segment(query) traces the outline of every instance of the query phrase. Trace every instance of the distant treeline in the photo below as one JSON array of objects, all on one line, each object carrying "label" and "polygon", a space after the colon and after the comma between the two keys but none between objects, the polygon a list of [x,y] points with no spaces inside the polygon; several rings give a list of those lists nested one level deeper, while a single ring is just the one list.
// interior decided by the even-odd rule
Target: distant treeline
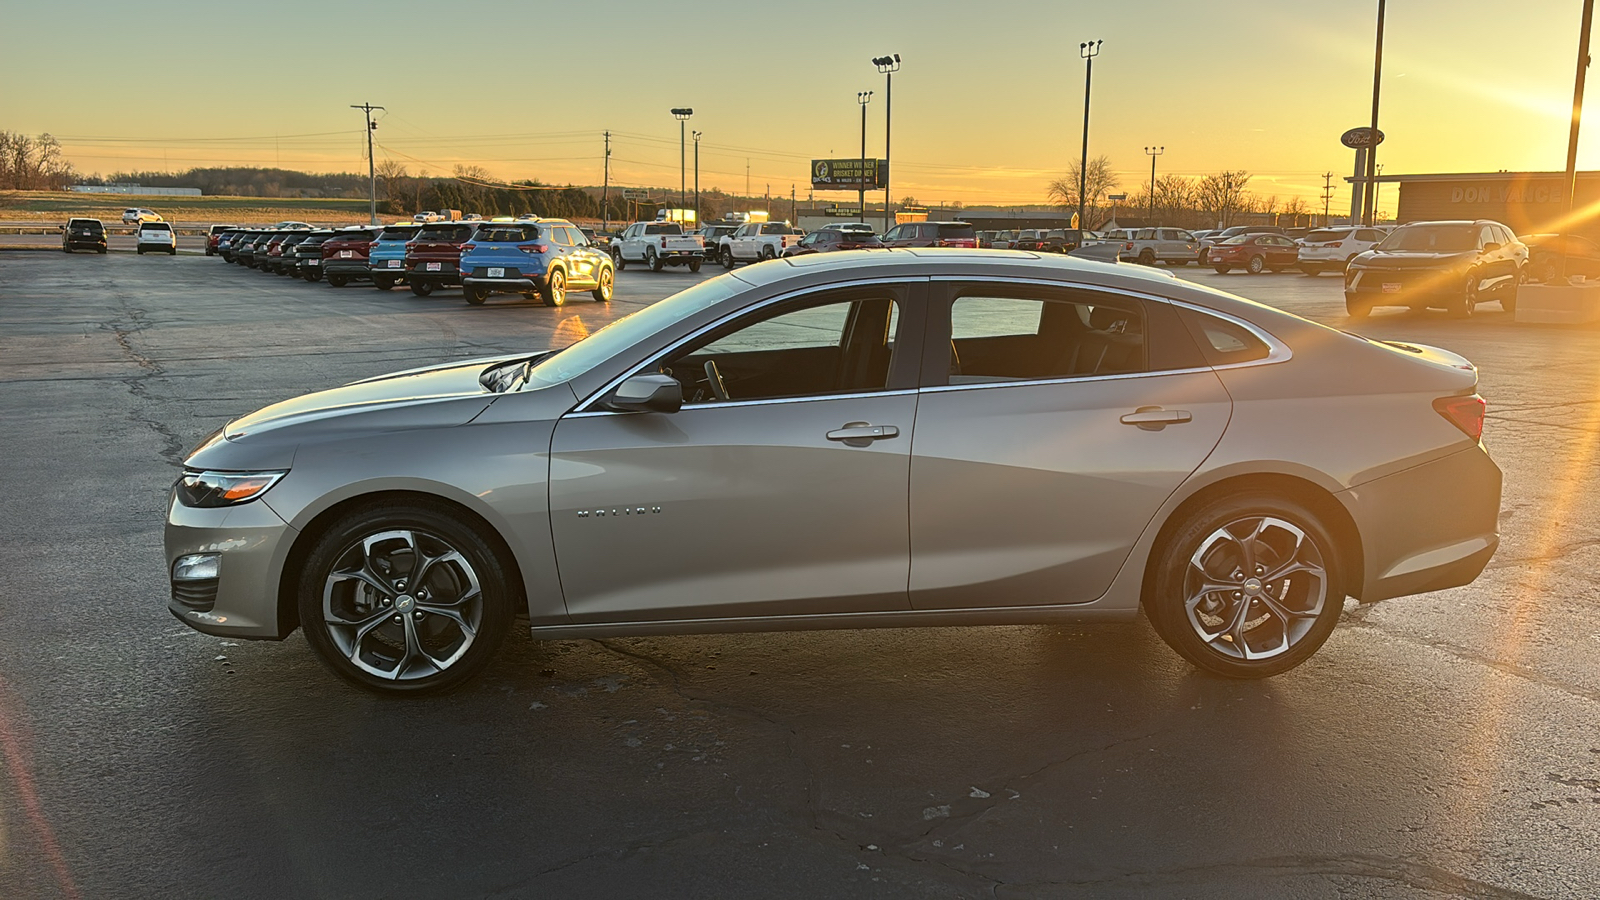
[{"label": "distant treeline", "polygon": [[161,172],[118,172],[108,176],[83,179],[81,183],[90,184],[134,183],[151,187],[197,188],[207,195],[263,197],[358,198],[367,196],[368,182],[366,176],[352,173],[310,173],[274,168],[244,167],[194,168],[181,173]]}]

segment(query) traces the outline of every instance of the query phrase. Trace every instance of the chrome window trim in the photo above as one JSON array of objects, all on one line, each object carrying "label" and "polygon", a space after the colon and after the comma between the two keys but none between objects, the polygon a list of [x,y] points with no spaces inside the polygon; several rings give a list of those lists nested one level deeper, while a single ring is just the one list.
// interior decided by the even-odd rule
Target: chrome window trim
[{"label": "chrome window trim", "polygon": [[[981,278],[983,277],[938,275],[930,277],[931,282],[981,282],[999,284],[1016,284],[1086,290],[1117,294],[1139,299],[1164,303],[1200,314],[1215,316],[1243,328],[1264,342],[1269,348],[1269,355],[1262,359],[1204,367],[1200,369],[1164,370],[1109,376],[1082,376],[1027,382],[1032,384],[1071,380],[1080,381],[1087,378],[1130,377],[1178,372],[1200,371],[1206,369],[1218,371],[1287,362],[1293,357],[1292,350],[1268,331],[1245,319],[1188,301],[1140,291],[1080,281],[1062,281],[1032,278],[1005,277]],[[1022,382],[996,382],[996,384],[1022,384]],[[948,386],[962,388],[987,385]]]},{"label": "chrome window trim", "polygon": [[[863,399],[890,396],[904,396],[917,394],[919,389],[898,389],[873,392],[854,392],[846,394],[823,394],[798,397],[776,398],[691,404],[685,403],[681,411],[787,404],[835,400]],[[561,418],[574,418],[619,415],[633,415],[638,413],[631,411],[597,409],[570,413]]]},{"label": "chrome window trim", "polygon": [[1213,367],[1204,366],[1178,369],[1168,369],[1142,372],[1079,376],[1066,376],[1058,378],[984,382],[953,385],[944,385],[925,387],[919,390],[924,393],[935,393],[989,388],[1020,387],[1136,379],[1211,372]]},{"label": "chrome window trim", "polygon": [[[704,326],[678,339],[659,352],[650,355],[651,359],[671,354],[686,344],[740,316],[808,294],[885,284],[910,284],[929,281],[927,276],[907,275],[909,276],[871,278],[804,287],[780,294],[739,310]],[[630,377],[638,373],[648,359],[607,383],[584,400],[563,418],[594,413],[607,415],[628,414],[621,411],[591,409],[600,399]],[[902,391],[882,391],[846,394],[832,394],[803,398],[777,398],[769,400],[731,401],[725,404],[701,404],[700,407],[711,406],[787,402],[863,396],[880,396],[893,393],[915,393],[915,388]]]}]

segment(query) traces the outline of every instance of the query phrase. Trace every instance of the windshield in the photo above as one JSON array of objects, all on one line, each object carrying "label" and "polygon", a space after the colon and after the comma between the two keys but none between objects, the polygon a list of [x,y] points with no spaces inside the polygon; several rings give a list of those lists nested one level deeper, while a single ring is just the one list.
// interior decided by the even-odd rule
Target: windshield
[{"label": "windshield", "polygon": [[1477,225],[1412,225],[1399,228],[1380,243],[1376,249],[1387,251],[1449,252],[1463,252],[1476,249]]},{"label": "windshield", "polygon": [[725,274],[714,279],[701,283],[609,324],[592,335],[538,362],[527,374],[526,384],[534,389],[567,382],[586,373],[596,366],[646,337],[730,297],[747,288],[747,284],[731,275]]}]

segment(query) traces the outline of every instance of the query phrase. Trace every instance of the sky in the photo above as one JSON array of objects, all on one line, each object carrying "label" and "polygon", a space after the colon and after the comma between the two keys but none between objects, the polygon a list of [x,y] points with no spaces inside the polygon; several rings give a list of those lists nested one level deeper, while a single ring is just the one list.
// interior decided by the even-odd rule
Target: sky
[{"label": "sky", "polygon": [[[1045,202],[1047,184],[1080,155],[1084,108],[1083,41],[1104,40],[1093,70],[1089,154],[1107,156],[1130,194],[1149,178],[1148,146],[1161,146],[1157,175],[1247,170],[1256,193],[1319,203],[1326,171],[1340,187],[1355,161],[1338,136],[1370,121],[1376,0],[1100,0],[1069,2],[903,0],[712,3],[699,0],[589,0],[585,2],[322,2],[223,3],[0,0],[0,130],[55,134],[79,171],[176,170],[212,165],[278,166],[311,171],[365,171],[363,101],[379,105],[376,158],[403,162],[413,174],[448,175],[457,164],[479,165],[498,178],[599,185],[603,167],[603,131],[612,131],[612,185],[677,186],[680,175],[679,125],[668,109],[693,107],[702,187],[744,192],[764,193],[808,195],[808,160],[861,153],[859,92],[868,90],[866,154],[884,155],[886,90],[870,58],[899,52],[904,64],[893,80],[893,194],[926,203],[1019,204]],[[1388,4],[1380,120],[1384,174],[1563,169],[1582,0],[1394,0]],[[1579,168],[1600,168],[1599,120],[1580,146]]]}]

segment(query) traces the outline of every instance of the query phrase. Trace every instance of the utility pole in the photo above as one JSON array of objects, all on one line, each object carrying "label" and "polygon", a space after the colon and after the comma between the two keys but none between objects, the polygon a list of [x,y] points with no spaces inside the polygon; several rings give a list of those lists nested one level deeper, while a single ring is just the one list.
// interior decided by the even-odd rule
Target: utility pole
[{"label": "utility pole", "polygon": [[697,227],[700,225],[700,189],[698,177],[699,173],[699,149],[702,132],[696,131],[692,133],[695,146],[694,157],[695,211],[695,219]]},{"label": "utility pole", "polygon": [[892,200],[890,189],[890,173],[888,169],[891,157],[892,105],[892,75],[900,69],[900,57],[897,53],[875,58],[871,61],[878,70],[886,76],[886,128],[883,184],[885,197],[884,220],[884,230],[886,234],[890,227]]},{"label": "utility pole", "polygon": [[747,157],[746,172],[746,191],[745,196],[747,199],[750,195],[750,161]]},{"label": "utility pole", "polygon": [[797,214],[797,196],[796,187],[793,183],[791,186],[791,214],[790,221],[791,225],[798,225]]},{"label": "utility pole", "polygon": [[865,192],[867,180],[865,161],[866,108],[872,97],[872,91],[858,92],[858,103],[861,109],[861,144],[859,178],[858,219],[864,223],[865,219]]},{"label": "utility pole", "polygon": [[1088,227],[1085,219],[1087,152],[1090,116],[1090,104],[1092,77],[1092,60],[1099,54],[1103,39],[1080,43],[1080,57],[1086,61],[1084,116],[1082,139],[1082,152],[1080,166],[1080,188],[1078,201],[1078,218],[1077,227],[1082,230]]},{"label": "utility pole", "polygon": [[[1595,0],[1585,0],[1583,8],[1576,69],[1574,94],[1565,175],[1565,213],[1559,232],[1571,227],[1575,202],[1576,172],[1576,160],[1587,67],[1590,63],[1589,50]],[[1560,256],[1560,273],[1561,283],[1568,283],[1566,241],[1558,241],[1558,245],[1562,248]]]},{"label": "utility pole", "polygon": [[1367,149],[1365,173],[1364,208],[1362,224],[1369,226],[1373,224],[1376,182],[1375,174],[1381,79],[1381,70],[1386,0],[1378,0],[1372,108],[1371,115],[1371,144]]},{"label": "utility pole", "polygon": [[369,208],[370,220],[369,224],[374,225],[379,224],[376,212],[375,163],[373,152],[373,133],[377,127],[371,118],[372,111],[386,108],[365,103],[360,105],[351,105],[350,108],[363,110],[366,118],[369,167]]},{"label": "utility pole", "polygon": [[1330,171],[1325,173],[1323,177],[1325,182],[1322,198],[1324,201],[1324,214],[1322,225],[1325,229],[1329,224],[1330,218],[1331,199],[1333,194],[1333,188],[1331,182],[1335,174]]},{"label": "utility pole", "polygon": [[1147,224],[1148,228],[1156,225],[1154,214],[1154,207],[1156,188],[1156,157],[1164,153],[1164,146],[1159,147],[1145,147],[1144,152],[1151,157],[1151,174],[1149,194],[1149,211],[1148,215],[1150,220]]},{"label": "utility pole", "polygon": [[602,231],[609,231],[609,221],[608,217],[609,209],[608,203],[609,195],[609,161],[611,156],[610,139],[610,134],[607,130],[604,134],[605,143],[602,210],[603,222]]}]

